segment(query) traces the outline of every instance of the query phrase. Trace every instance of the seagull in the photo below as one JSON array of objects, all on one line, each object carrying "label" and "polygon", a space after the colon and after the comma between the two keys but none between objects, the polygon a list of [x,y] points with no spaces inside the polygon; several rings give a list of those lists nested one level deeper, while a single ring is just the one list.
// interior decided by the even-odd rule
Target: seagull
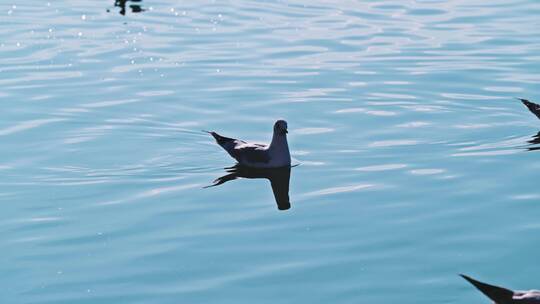
[{"label": "seagull", "polygon": [[537,104],[529,101],[530,100],[519,98],[516,99],[520,100],[529,110],[529,111],[536,115],[540,120],[540,105]]},{"label": "seagull", "polygon": [[213,136],[217,143],[232,157],[242,166],[257,168],[269,168],[290,167],[291,163],[291,159],[287,139],[287,122],[283,120],[279,120],[274,123],[272,142],[268,145],[255,143],[248,143],[242,140],[225,137],[213,132],[205,131]]},{"label": "seagull", "polygon": [[[529,111],[535,115],[540,119],[540,105],[532,102],[526,99],[519,98],[515,98],[521,101],[528,109]],[[527,141],[532,145],[535,145],[540,144],[540,133],[539,131],[536,135],[532,136],[531,140]],[[539,150],[540,150],[540,147],[531,147],[527,149],[530,151]]]},{"label": "seagull", "polygon": [[536,290],[524,291],[515,291],[508,289],[483,283],[469,277],[465,275],[461,274],[460,276],[467,280],[467,281],[473,285],[496,304],[540,304],[540,291]]}]

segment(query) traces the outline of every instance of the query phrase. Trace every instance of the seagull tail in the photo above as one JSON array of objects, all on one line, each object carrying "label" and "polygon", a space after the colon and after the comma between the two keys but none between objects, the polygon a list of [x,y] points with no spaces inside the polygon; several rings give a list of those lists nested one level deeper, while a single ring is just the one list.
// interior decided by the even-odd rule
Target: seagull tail
[{"label": "seagull tail", "polygon": [[507,303],[512,300],[514,293],[513,291],[508,289],[496,286],[483,283],[463,274],[459,274],[462,277],[474,286],[485,295],[493,301],[497,303]]},{"label": "seagull tail", "polygon": [[537,104],[529,101],[530,100],[519,98],[515,98],[520,101],[527,107],[529,111],[535,115],[540,119],[540,105]]},{"label": "seagull tail", "polygon": [[223,145],[229,142],[234,141],[234,139],[222,136],[215,132],[211,131],[202,130],[202,131],[212,135],[212,136],[220,146],[225,146]]}]

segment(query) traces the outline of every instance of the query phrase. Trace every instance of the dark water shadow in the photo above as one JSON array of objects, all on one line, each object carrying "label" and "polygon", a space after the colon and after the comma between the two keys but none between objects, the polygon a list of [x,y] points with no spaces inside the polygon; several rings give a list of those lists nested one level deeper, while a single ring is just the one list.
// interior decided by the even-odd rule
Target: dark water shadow
[{"label": "dark water shadow", "polygon": [[530,140],[527,141],[531,146],[535,146],[534,147],[530,147],[526,149],[529,151],[536,151],[540,150],[540,132],[536,133],[538,134],[532,136]]},{"label": "dark water shadow", "polygon": [[228,174],[222,176],[213,181],[215,182],[211,185],[204,188],[214,187],[239,178],[256,179],[269,179],[276,203],[279,210],[288,210],[291,206],[289,198],[289,187],[290,183],[291,167],[276,168],[270,169],[259,169],[251,168],[239,165],[237,165],[225,169]]},{"label": "dark water shadow", "polygon": [[120,9],[119,13],[122,15],[125,15],[127,10],[126,7],[130,8],[132,13],[139,13],[145,11],[140,4],[143,0],[115,0],[114,5],[115,7],[119,7]]}]

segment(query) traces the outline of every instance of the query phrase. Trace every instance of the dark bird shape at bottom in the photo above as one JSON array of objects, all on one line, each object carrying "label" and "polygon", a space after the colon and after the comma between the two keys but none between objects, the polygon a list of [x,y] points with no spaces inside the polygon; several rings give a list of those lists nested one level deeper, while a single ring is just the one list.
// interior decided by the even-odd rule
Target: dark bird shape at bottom
[{"label": "dark bird shape at bottom", "polygon": [[[540,143],[540,132],[536,133],[538,134],[532,136],[530,140],[528,140],[528,143],[532,145],[539,145]],[[540,150],[540,146],[535,146],[533,147],[529,147],[528,149],[529,151],[533,151]]]},{"label": "dark bird shape at bottom", "polygon": [[476,280],[468,276],[461,274],[460,276],[462,277],[474,286],[485,295],[489,298],[496,304],[540,304],[540,291],[535,290],[525,291],[515,291],[501,287],[496,286],[484,283]]},{"label": "dark bird shape at bottom", "polygon": [[227,174],[216,179],[211,186],[204,187],[206,188],[218,186],[230,181],[240,178],[255,179],[269,179],[276,203],[279,210],[288,210],[291,206],[289,198],[289,190],[291,167],[271,168],[253,168],[237,164],[234,166],[226,169]]}]

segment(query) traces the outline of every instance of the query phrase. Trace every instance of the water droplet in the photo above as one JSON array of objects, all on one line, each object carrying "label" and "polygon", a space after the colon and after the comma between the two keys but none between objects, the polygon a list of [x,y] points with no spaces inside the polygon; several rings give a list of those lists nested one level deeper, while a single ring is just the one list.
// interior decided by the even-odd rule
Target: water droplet
[{"label": "water droplet", "polygon": [[81,17],[82,20],[86,20],[86,15],[83,14]]},{"label": "water droplet", "polygon": [[78,32],[78,36],[80,37],[84,34],[82,32]]}]

